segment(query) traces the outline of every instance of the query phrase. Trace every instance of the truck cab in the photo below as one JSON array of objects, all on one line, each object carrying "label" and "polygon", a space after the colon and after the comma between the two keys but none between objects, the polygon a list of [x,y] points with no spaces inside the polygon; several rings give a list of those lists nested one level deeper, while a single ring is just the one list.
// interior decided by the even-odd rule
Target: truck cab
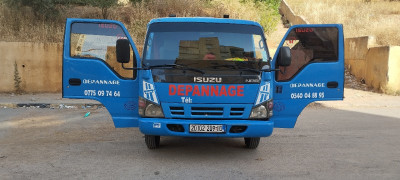
[{"label": "truck cab", "polygon": [[319,25],[301,25],[293,26],[289,29],[273,57],[270,55],[262,27],[256,22],[243,20],[220,18],[184,18],[170,17],[154,19],[149,22],[142,52],[140,55],[127,30],[121,22],[110,20],[80,19],[67,19],[64,42],[63,63],[63,97],[93,99],[102,103],[110,113],[117,128],[138,127],[145,136],[146,146],[151,149],[158,148],[160,143],[160,136],[219,137],[243,137],[247,148],[257,148],[261,137],[270,136],[274,128],[293,128],[300,113],[310,103],[314,101],[343,99],[344,68],[343,33],[342,26],[337,24]]}]

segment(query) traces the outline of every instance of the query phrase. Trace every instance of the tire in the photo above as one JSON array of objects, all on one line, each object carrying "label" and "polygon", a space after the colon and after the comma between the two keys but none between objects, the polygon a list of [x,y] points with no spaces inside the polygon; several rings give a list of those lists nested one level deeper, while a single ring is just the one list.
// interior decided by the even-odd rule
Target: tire
[{"label": "tire", "polygon": [[256,137],[258,138],[244,138],[245,144],[247,148],[252,149],[256,149],[258,146],[260,141],[260,137]]},{"label": "tire", "polygon": [[159,147],[160,141],[160,136],[146,135],[145,136],[145,142],[149,150],[150,149],[157,149]]}]

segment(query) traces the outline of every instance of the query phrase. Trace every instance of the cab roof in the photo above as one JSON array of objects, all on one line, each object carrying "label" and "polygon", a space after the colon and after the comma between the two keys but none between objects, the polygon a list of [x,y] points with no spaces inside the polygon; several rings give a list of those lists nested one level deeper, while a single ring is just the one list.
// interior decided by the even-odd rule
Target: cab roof
[{"label": "cab roof", "polygon": [[153,19],[149,22],[148,26],[154,23],[173,22],[186,22],[205,23],[215,23],[219,24],[220,23],[235,24],[252,25],[261,27],[262,26],[258,23],[253,21],[236,19],[222,18],[201,17],[200,17],[169,17],[165,18],[161,18]]}]

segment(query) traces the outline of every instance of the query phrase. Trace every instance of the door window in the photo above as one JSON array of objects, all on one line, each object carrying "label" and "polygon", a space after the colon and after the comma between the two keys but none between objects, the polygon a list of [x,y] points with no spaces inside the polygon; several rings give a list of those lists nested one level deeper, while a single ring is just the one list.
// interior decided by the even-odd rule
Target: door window
[{"label": "door window", "polygon": [[[105,62],[116,74],[122,78],[128,79],[132,79],[136,78],[136,72],[122,68],[121,63],[118,63],[116,59],[116,41],[119,39],[127,39],[127,37],[123,30],[119,25],[110,23],[106,24],[98,23],[73,23],[71,27],[70,42],[70,56],[74,58],[85,58],[101,60]],[[130,48],[131,60],[129,63],[125,63],[124,66],[127,68],[131,68],[136,66],[136,63],[133,52],[132,47]]]},{"label": "door window", "polygon": [[278,67],[282,70],[276,72],[276,81],[287,81],[291,79],[306,66],[311,63],[322,63],[327,62],[338,61],[338,29],[335,27],[322,27],[320,28],[296,28],[292,29],[286,38],[284,42],[283,46],[287,46],[290,48],[291,56],[291,65],[287,67]]}]

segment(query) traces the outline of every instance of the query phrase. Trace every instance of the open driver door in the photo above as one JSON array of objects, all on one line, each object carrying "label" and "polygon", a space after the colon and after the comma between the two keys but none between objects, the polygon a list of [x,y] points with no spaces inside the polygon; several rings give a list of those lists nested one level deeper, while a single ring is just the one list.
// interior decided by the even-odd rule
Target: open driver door
[{"label": "open driver door", "polygon": [[[107,20],[83,19],[67,19],[65,29],[63,56],[63,75],[62,86],[64,98],[91,99],[99,101],[107,108],[113,119],[115,127],[138,127],[138,90],[139,86],[137,76],[136,65],[140,63],[140,57],[133,41],[123,24],[117,21]],[[116,61],[116,42],[121,39],[130,44],[130,55],[123,67]]]}]

